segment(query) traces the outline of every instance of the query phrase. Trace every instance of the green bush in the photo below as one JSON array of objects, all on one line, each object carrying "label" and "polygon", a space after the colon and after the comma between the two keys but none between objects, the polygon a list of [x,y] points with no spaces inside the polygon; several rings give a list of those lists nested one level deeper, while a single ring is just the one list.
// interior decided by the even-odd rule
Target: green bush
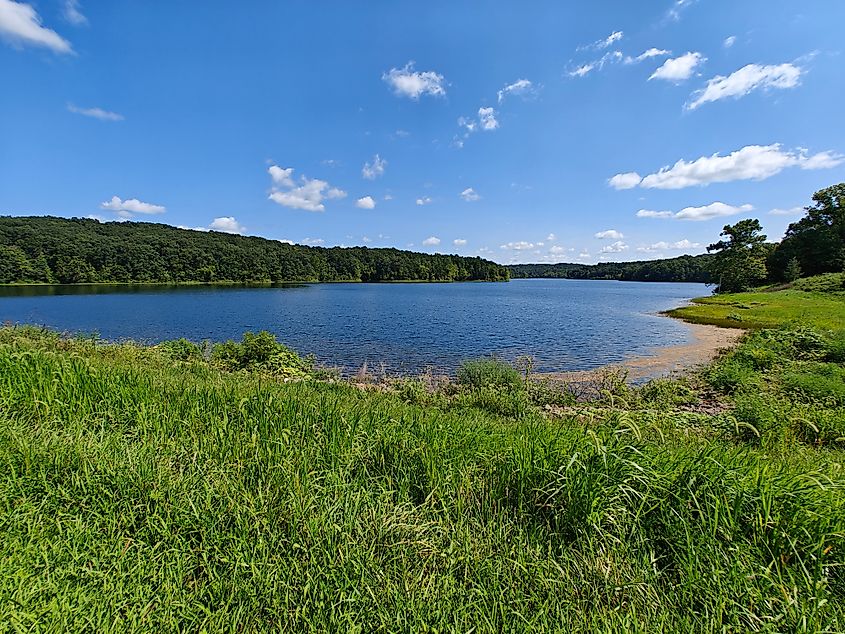
[{"label": "green bush", "polygon": [[828,293],[845,292],[845,272],[838,273],[828,273],[794,281],[793,287],[799,290],[807,292]]},{"label": "green bush", "polygon": [[457,370],[457,381],[462,386],[477,389],[491,387],[510,389],[520,389],[524,384],[523,378],[518,371],[504,360],[491,357],[464,361]]},{"label": "green bush", "polygon": [[785,373],[782,379],[783,385],[788,392],[806,402],[829,403],[835,405],[845,405],[845,369],[835,364],[827,363],[816,363]]},{"label": "green bush", "polygon": [[671,407],[690,404],[696,401],[695,391],[684,381],[665,378],[659,378],[648,381],[637,390],[637,395],[643,404],[652,406]]},{"label": "green bush", "polygon": [[229,341],[214,346],[212,352],[212,360],[221,367],[231,371],[242,370],[263,372],[285,378],[303,378],[311,376],[313,369],[313,360],[300,357],[295,351],[276,341],[276,336],[264,330],[256,334],[249,332],[245,332],[241,342]]},{"label": "green bush", "polygon": [[199,361],[204,359],[202,348],[198,345],[184,338],[163,342],[157,346],[166,353],[173,360],[188,362],[189,361]]}]

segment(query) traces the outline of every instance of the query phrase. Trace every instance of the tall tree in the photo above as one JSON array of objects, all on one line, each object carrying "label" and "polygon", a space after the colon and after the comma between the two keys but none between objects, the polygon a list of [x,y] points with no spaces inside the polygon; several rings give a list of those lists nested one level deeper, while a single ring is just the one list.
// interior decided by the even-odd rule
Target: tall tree
[{"label": "tall tree", "polygon": [[817,191],[812,198],[814,205],[806,207],[806,215],[796,222],[789,225],[784,239],[772,254],[769,263],[771,273],[775,279],[786,280],[789,263],[793,258],[797,259],[803,275],[814,275],[845,270],[845,182]]},{"label": "tall tree", "polygon": [[726,238],[708,246],[707,251],[715,255],[709,263],[713,280],[718,284],[716,292],[722,293],[746,291],[765,282],[767,275],[766,260],[769,250],[766,245],[766,236],[762,234],[762,228],[758,219],[745,219],[733,225],[725,225],[720,235]]}]

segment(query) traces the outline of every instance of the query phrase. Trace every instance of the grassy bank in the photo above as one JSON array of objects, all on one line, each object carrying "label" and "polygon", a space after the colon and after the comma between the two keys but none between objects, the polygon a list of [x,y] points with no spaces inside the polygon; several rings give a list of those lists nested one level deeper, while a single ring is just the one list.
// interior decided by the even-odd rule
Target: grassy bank
[{"label": "grassy bank", "polygon": [[694,300],[692,305],[669,311],[669,315],[691,322],[729,327],[754,329],[778,327],[785,324],[801,324],[834,330],[845,329],[845,273],[824,275],[799,281],[784,290],[772,290],[749,293],[715,295]]},{"label": "grassy bank", "polygon": [[[372,390],[315,377],[312,367],[265,343],[250,340],[209,351],[182,341],[161,346],[105,345],[31,329],[0,328],[0,624],[12,631],[843,631],[845,622],[845,339],[841,333],[806,326],[758,331],[696,378],[656,381],[636,389],[608,376],[595,400],[582,403],[541,387],[494,363],[468,364],[453,385],[434,389],[415,379]],[[818,303],[811,323],[827,324],[826,306]]]}]

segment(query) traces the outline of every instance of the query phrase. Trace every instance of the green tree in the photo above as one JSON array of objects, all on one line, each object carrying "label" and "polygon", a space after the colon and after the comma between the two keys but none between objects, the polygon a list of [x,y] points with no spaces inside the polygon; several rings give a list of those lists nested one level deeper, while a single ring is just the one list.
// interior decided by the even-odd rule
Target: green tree
[{"label": "green tree", "polygon": [[794,257],[789,260],[786,269],[784,273],[784,280],[787,282],[793,282],[801,277],[801,270],[800,263],[797,257]]},{"label": "green tree", "polygon": [[726,238],[708,246],[707,251],[715,254],[709,265],[713,280],[718,284],[716,291],[720,293],[739,292],[745,291],[764,282],[767,276],[766,261],[768,250],[765,243],[767,237],[762,234],[762,228],[758,219],[746,219],[738,222],[734,225],[725,225],[720,235]]},{"label": "green tree", "polygon": [[845,270],[845,182],[817,191],[812,198],[814,204],[806,208],[806,215],[796,222],[789,225],[785,237],[772,254],[768,264],[775,279],[785,280],[787,269],[791,260],[797,258],[803,275],[811,276],[827,272],[836,272]]}]

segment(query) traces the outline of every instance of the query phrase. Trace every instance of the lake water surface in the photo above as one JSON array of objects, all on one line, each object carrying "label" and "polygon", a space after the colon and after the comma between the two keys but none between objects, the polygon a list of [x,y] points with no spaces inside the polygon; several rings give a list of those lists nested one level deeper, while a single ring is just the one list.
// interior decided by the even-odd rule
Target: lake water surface
[{"label": "lake water surface", "polygon": [[389,371],[413,372],[429,367],[451,371],[464,359],[493,354],[512,359],[521,355],[533,355],[537,371],[568,371],[589,369],[648,353],[655,347],[689,343],[691,331],[683,323],[657,315],[660,311],[676,307],[693,297],[710,294],[703,284],[562,280],[516,280],[506,283],[397,284],[317,284],[278,288],[269,287],[229,288],[216,286],[166,287],[0,287],[0,322],[40,324],[66,332],[96,333],[108,340],[132,339],[151,343],[183,337],[196,341],[238,339],[245,330],[267,330],[302,354],[314,354],[321,362],[353,371],[365,362],[372,368],[384,363]]}]

